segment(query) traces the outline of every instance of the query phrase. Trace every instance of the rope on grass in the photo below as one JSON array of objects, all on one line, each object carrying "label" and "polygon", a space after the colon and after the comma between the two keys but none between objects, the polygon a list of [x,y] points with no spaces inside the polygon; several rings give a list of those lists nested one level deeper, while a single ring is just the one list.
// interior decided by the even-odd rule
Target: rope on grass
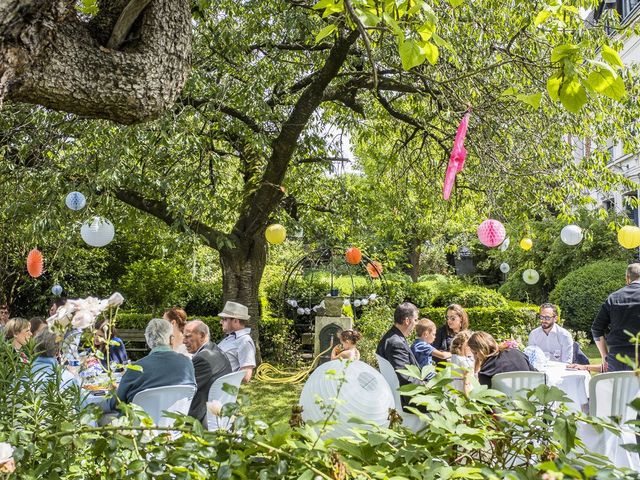
[{"label": "rope on grass", "polygon": [[257,367],[254,378],[264,383],[281,384],[285,384],[289,383],[294,384],[302,382],[315,368],[317,363],[321,356],[333,348],[335,346],[331,345],[328,348],[316,356],[309,367],[298,371],[284,371],[279,369],[268,363],[263,363]]}]

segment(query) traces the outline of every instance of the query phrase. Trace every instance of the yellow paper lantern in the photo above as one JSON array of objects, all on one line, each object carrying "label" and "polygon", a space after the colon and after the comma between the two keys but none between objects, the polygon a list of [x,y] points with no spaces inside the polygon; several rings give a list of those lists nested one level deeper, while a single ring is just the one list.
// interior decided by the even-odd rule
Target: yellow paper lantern
[{"label": "yellow paper lantern", "polygon": [[286,231],[285,227],[280,224],[273,224],[266,228],[265,235],[267,241],[271,244],[280,244],[284,242],[286,238]]},{"label": "yellow paper lantern", "polygon": [[623,226],[618,232],[618,241],[622,247],[629,249],[634,248],[640,246],[640,228],[635,226]]},{"label": "yellow paper lantern", "polygon": [[523,250],[527,251],[531,249],[533,245],[533,241],[529,238],[524,238],[520,241],[519,245]]}]

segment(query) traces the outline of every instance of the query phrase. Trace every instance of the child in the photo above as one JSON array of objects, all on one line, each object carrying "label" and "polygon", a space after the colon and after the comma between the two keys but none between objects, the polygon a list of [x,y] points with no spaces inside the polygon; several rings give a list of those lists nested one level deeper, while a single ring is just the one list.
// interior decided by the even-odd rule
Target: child
[{"label": "child", "polygon": [[454,373],[452,383],[454,388],[467,394],[472,388],[470,380],[470,376],[474,370],[474,362],[473,355],[468,345],[468,341],[471,335],[470,330],[463,330],[454,337],[450,348],[452,354],[450,362],[460,367],[454,370],[459,373]]},{"label": "child", "polygon": [[334,347],[331,353],[331,360],[340,359],[354,361],[360,360],[360,354],[355,344],[361,339],[361,334],[355,330],[344,330],[338,334],[341,344]]},{"label": "child", "polygon": [[424,366],[432,364],[432,357],[436,357],[437,359],[446,360],[451,357],[451,352],[441,351],[434,348],[431,343],[435,341],[436,331],[436,326],[434,322],[426,318],[422,318],[417,322],[416,329],[417,338],[410,347],[420,367],[423,368]]}]

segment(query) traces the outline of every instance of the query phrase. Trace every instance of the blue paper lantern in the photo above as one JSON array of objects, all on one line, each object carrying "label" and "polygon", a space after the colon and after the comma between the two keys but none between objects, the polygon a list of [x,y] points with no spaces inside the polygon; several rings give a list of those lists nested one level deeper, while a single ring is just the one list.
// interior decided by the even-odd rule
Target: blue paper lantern
[{"label": "blue paper lantern", "polygon": [[86,198],[82,193],[75,191],[69,193],[66,197],[65,202],[66,206],[72,210],[76,211],[80,210],[85,207],[86,203]]},{"label": "blue paper lantern", "polygon": [[62,286],[58,284],[57,284],[53,286],[51,290],[54,296],[60,296],[63,290]]}]

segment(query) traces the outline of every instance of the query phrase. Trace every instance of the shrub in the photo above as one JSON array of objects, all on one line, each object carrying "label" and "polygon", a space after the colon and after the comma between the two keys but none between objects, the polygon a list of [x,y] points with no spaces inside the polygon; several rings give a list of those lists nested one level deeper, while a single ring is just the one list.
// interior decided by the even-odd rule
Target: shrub
[{"label": "shrub", "polygon": [[478,286],[454,285],[439,292],[432,300],[432,306],[437,307],[445,307],[453,303],[459,304],[466,308],[475,307],[503,307],[508,304],[504,296],[494,290]]},{"label": "shrub", "polygon": [[[157,317],[157,315],[141,313],[135,313],[119,312],[116,321],[116,331],[119,329],[135,329],[144,330],[151,319]],[[188,320],[199,319],[209,326],[211,335],[211,341],[218,342],[223,336],[219,317],[207,316],[199,316],[189,315]]]},{"label": "shrub", "polygon": [[549,298],[551,302],[558,304],[562,310],[565,327],[590,333],[592,323],[602,304],[610,293],[624,286],[627,263],[623,262],[598,261],[580,268],[569,274],[558,283],[556,287],[551,293]]},{"label": "shrub", "polygon": [[516,271],[512,271],[509,275],[506,281],[498,290],[499,293],[508,299],[517,301],[540,304],[546,300],[547,295],[543,287],[543,279],[541,278],[539,282],[533,285],[529,285],[524,282],[522,278],[522,274],[525,268],[522,268]]},{"label": "shrub", "polygon": [[190,285],[187,292],[187,300],[184,307],[186,311],[189,315],[214,315],[221,311],[223,307],[222,302],[222,286],[220,283],[204,282],[197,282]]}]

